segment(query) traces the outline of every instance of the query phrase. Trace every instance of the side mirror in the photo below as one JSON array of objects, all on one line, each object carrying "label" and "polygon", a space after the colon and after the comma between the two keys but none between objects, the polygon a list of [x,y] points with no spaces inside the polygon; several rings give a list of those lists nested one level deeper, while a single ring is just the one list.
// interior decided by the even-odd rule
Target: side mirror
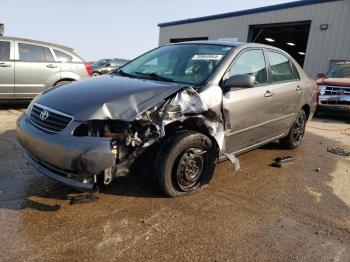
[{"label": "side mirror", "polygon": [[318,73],[317,75],[317,79],[324,78],[325,76],[325,74],[323,73]]},{"label": "side mirror", "polygon": [[251,88],[255,86],[255,76],[248,75],[244,74],[240,74],[238,75],[234,75],[224,81],[223,86],[224,89],[227,90],[237,87],[246,88]]},{"label": "side mirror", "polygon": [[105,66],[106,67],[110,67],[112,65],[110,63],[106,63]]}]

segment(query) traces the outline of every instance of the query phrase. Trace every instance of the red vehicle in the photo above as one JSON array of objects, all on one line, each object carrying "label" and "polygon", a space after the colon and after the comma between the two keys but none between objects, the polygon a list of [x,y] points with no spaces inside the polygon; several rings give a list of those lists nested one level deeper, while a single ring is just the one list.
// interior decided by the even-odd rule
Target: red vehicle
[{"label": "red vehicle", "polygon": [[335,65],[328,73],[324,74],[319,74],[318,77],[317,83],[319,87],[318,105],[318,109],[325,110],[330,108],[350,110],[350,62],[343,62]]}]

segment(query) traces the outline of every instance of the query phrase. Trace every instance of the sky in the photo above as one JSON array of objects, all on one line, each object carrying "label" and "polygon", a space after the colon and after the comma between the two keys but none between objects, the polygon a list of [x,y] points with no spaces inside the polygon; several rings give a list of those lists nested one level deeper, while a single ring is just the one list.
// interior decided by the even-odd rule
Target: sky
[{"label": "sky", "polygon": [[27,38],[51,42],[71,47],[82,57],[87,61],[93,61],[99,59],[116,57],[120,58],[131,59],[149,50],[158,46],[159,32],[158,23],[166,22],[235,11],[282,3],[291,2],[291,0],[247,0],[243,1],[223,0],[131,0],[124,1],[113,0],[1,0],[0,11],[0,22],[5,24],[5,35]]}]

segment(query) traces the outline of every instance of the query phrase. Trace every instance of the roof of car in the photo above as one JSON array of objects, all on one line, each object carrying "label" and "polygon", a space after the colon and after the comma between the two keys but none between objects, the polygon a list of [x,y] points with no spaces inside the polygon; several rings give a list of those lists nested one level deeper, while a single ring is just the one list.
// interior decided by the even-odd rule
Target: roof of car
[{"label": "roof of car", "polygon": [[237,42],[232,41],[214,40],[202,40],[200,41],[191,41],[185,42],[173,43],[174,45],[189,44],[217,45],[229,46],[234,47],[238,47],[242,48],[247,47],[253,47],[268,48],[283,51],[284,53],[284,51],[276,47],[268,45],[257,43]]},{"label": "roof of car", "polygon": [[210,40],[201,40],[199,41],[187,41],[175,43],[173,43],[174,45],[185,44],[199,44],[216,45],[220,45],[231,46],[235,47],[240,46],[246,43],[238,42],[228,41]]},{"label": "roof of car", "polygon": [[57,44],[53,43],[47,42],[36,40],[23,38],[15,37],[0,36],[0,40],[6,40],[21,41],[30,42],[36,44],[43,45],[47,45],[55,47],[69,51],[73,51],[74,49],[72,48]]}]

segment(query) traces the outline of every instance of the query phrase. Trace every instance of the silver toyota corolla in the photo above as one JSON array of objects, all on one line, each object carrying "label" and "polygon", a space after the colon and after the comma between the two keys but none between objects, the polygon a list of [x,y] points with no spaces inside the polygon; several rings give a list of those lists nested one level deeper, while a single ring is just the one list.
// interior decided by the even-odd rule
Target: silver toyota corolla
[{"label": "silver toyota corolla", "polygon": [[296,148],[301,142],[304,134],[306,121],[311,118],[315,110],[317,89],[315,82],[309,79],[295,60],[282,50],[266,45],[209,41],[200,41],[161,46],[135,59],[109,75],[74,83],[58,88],[50,89],[34,99],[17,123],[17,136],[28,155],[28,162],[45,175],[81,190],[96,190],[98,183],[109,184],[114,178],[127,175],[135,160],[149,156],[154,160],[154,173],[163,192],[167,195],[173,197],[199,190],[209,183],[217,162],[227,157],[236,162],[235,156],[278,139],[285,148]]}]

